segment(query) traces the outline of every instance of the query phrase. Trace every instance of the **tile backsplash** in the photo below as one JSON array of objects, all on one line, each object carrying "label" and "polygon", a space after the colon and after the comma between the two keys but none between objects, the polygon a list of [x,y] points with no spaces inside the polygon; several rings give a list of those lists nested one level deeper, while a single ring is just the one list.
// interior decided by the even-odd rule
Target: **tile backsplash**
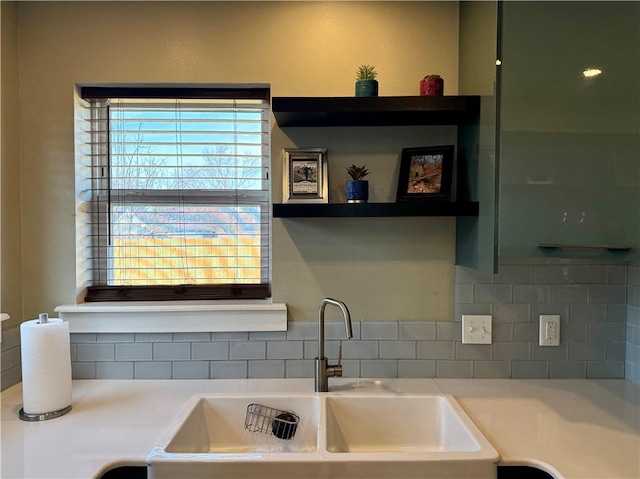
[{"label": "tile backsplash", "polygon": [[[327,322],[326,355],[335,363],[341,345],[345,377],[556,378],[623,378],[640,384],[640,265],[597,261],[517,258],[502,259],[497,276],[455,266],[455,314],[453,322],[390,321],[386,322],[356,321],[353,325],[354,339],[344,340],[344,325],[340,322]],[[258,378],[313,377],[313,359],[317,354],[317,324],[313,322],[291,322],[287,332],[118,334],[71,334],[72,375],[77,379],[121,379]],[[461,342],[461,314],[492,314],[493,332],[491,345],[468,345]],[[20,362],[18,329],[6,332],[2,346],[2,389],[20,381]],[[539,314],[559,314],[561,318],[561,345],[557,347],[538,347],[538,318]]]}]

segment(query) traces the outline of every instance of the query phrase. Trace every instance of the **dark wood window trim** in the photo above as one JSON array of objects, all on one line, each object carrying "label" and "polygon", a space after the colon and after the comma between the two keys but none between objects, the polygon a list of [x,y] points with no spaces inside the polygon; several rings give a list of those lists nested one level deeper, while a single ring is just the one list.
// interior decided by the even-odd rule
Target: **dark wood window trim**
[{"label": "dark wood window trim", "polygon": [[181,300],[210,300],[233,299],[263,299],[271,297],[270,284],[224,284],[222,285],[187,285],[165,286],[94,286],[88,287],[85,302],[122,301],[158,301]]}]

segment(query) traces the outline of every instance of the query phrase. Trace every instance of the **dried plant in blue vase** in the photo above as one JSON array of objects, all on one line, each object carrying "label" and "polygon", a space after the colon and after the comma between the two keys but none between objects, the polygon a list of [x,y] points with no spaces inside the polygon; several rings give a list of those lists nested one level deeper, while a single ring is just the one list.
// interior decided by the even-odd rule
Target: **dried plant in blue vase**
[{"label": "dried plant in blue vase", "polygon": [[368,181],[362,178],[366,177],[369,173],[365,165],[361,166],[352,165],[346,168],[352,179],[347,181],[346,186],[346,195],[348,203],[366,203],[368,199],[369,187]]}]

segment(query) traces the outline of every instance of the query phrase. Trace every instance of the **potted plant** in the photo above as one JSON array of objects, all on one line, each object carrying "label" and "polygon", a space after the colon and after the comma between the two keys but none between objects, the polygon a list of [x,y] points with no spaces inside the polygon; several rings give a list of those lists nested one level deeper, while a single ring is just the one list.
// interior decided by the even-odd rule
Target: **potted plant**
[{"label": "potted plant", "polygon": [[347,203],[366,203],[368,199],[369,186],[368,181],[362,178],[366,177],[369,173],[365,165],[361,166],[352,165],[346,168],[352,179],[347,181],[346,186]]},{"label": "potted plant", "polygon": [[374,66],[363,64],[358,68],[357,73],[355,87],[355,91],[356,97],[367,97],[378,96],[378,83],[376,79],[377,73]]}]

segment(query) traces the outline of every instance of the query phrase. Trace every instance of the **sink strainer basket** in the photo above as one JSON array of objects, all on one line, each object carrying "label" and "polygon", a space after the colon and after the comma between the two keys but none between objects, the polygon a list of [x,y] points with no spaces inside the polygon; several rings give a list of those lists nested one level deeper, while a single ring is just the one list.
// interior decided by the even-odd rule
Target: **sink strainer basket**
[{"label": "sink strainer basket", "polygon": [[288,440],[293,438],[297,429],[299,421],[299,417],[295,414],[289,411],[285,411],[253,403],[248,405],[245,420],[244,428],[250,431],[268,435],[272,435],[282,439]]}]

